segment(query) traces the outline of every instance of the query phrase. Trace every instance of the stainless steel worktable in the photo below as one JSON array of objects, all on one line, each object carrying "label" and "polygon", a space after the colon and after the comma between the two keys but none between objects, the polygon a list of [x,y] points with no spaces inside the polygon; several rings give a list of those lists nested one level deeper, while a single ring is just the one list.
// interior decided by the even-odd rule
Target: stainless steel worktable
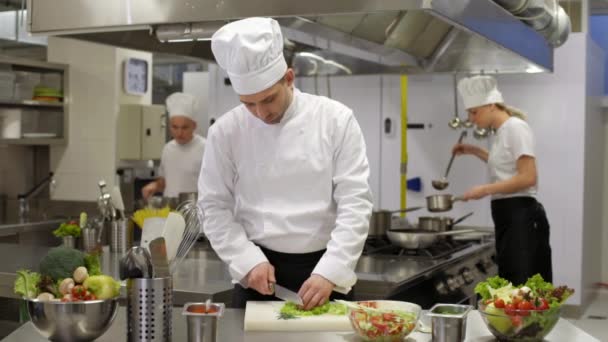
[{"label": "stainless steel worktable", "polygon": [[[235,342],[245,341],[250,342],[269,342],[278,341],[303,342],[318,341],[329,342],[362,341],[353,331],[342,332],[243,332],[244,310],[240,309],[227,309],[224,316],[219,321],[218,341]],[[550,341],[579,342],[590,342],[599,341],[564,319],[560,319],[546,340]],[[495,340],[486,327],[477,311],[473,311],[468,315],[467,328],[467,341],[481,342]],[[109,330],[96,341],[101,342],[113,342],[126,341],[126,309],[121,307],[115,320]],[[1,341],[6,342],[28,342],[47,341],[35,329],[32,323],[28,322]],[[178,342],[187,341],[186,320],[181,317],[181,309],[175,308],[173,312],[173,341]],[[431,341],[431,335],[418,332],[413,332],[406,341]]]}]

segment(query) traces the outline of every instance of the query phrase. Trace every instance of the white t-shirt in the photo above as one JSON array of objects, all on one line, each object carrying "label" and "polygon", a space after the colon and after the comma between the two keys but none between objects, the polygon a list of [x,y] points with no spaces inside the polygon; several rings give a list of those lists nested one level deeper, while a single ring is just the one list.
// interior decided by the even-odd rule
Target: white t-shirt
[{"label": "white t-shirt", "polygon": [[162,152],[159,172],[160,176],[165,178],[166,186],[164,192],[164,197],[178,197],[179,193],[184,192],[197,192],[198,179],[201,167],[205,144],[205,139],[201,136],[195,134],[189,143],[182,145],[178,144],[175,140],[172,140],[165,145]]},{"label": "white t-shirt", "polygon": [[[517,160],[522,156],[528,156],[535,157],[534,149],[535,147],[535,142],[533,134],[529,126],[525,121],[515,117],[510,117],[500,126],[496,132],[495,138],[489,151],[488,164],[492,183],[509,179],[517,174]],[[534,186],[515,193],[507,194],[496,194],[492,196],[493,199],[508,198],[522,196],[535,197],[538,188]]]}]

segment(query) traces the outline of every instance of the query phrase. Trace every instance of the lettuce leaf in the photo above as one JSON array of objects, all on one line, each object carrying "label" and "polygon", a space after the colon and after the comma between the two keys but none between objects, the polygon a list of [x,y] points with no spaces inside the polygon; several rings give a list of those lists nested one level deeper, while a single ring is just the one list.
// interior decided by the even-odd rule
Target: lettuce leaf
[{"label": "lettuce leaf", "polygon": [[17,277],[14,286],[14,292],[19,295],[23,297],[32,298],[36,298],[38,294],[38,284],[41,279],[41,274],[27,270],[17,270]]},{"label": "lettuce leaf", "polygon": [[498,289],[506,286],[511,285],[510,282],[505,279],[498,276],[488,278],[485,282],[481,282],[477,284],[474,291],[481,296],[483,300],[492,298],[492,295],[490,289]]}]

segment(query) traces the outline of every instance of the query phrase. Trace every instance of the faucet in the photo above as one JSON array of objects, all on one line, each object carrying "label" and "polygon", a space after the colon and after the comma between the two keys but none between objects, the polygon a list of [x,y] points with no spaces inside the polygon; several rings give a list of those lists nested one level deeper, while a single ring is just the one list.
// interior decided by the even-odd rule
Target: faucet
[{"label": "faucet", "polygon": [[38,195],[45,187],[48,184],[54,185],[55,181],[53,178],[53,172],[50,172],[49,175],[42,180],[31,189],[23,194],[18,194],[19,208],[19,218],[20,222],[24,222],[28,219],[29,211],[29,200]]}]

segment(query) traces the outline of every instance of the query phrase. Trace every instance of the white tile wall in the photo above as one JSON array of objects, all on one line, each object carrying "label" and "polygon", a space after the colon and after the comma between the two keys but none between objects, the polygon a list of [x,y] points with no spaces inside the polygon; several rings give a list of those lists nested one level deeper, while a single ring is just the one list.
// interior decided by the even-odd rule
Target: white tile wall
[{"label": "white tile wall", "polygon": [[97,183],[103,178],[110,188],[115,182],[117,164],[116,141],[116,127],[119,104],[134,103],[151,104],[151,72],[149,74],[149,92],[142,96],[135,96],[124,93],[122,80],[123,64],[128,57],[135,57],[147,60],[151,71],[152,59],[150,53],[123,49],[71,39],[49,37],[48,56],[49,61],[70,65],[69,142],[67,146],[52,147],[50,154],[51,170],[55,172],[57,185],[51,195],[54,200],[69,200],[94,201],[98,195]]}]

